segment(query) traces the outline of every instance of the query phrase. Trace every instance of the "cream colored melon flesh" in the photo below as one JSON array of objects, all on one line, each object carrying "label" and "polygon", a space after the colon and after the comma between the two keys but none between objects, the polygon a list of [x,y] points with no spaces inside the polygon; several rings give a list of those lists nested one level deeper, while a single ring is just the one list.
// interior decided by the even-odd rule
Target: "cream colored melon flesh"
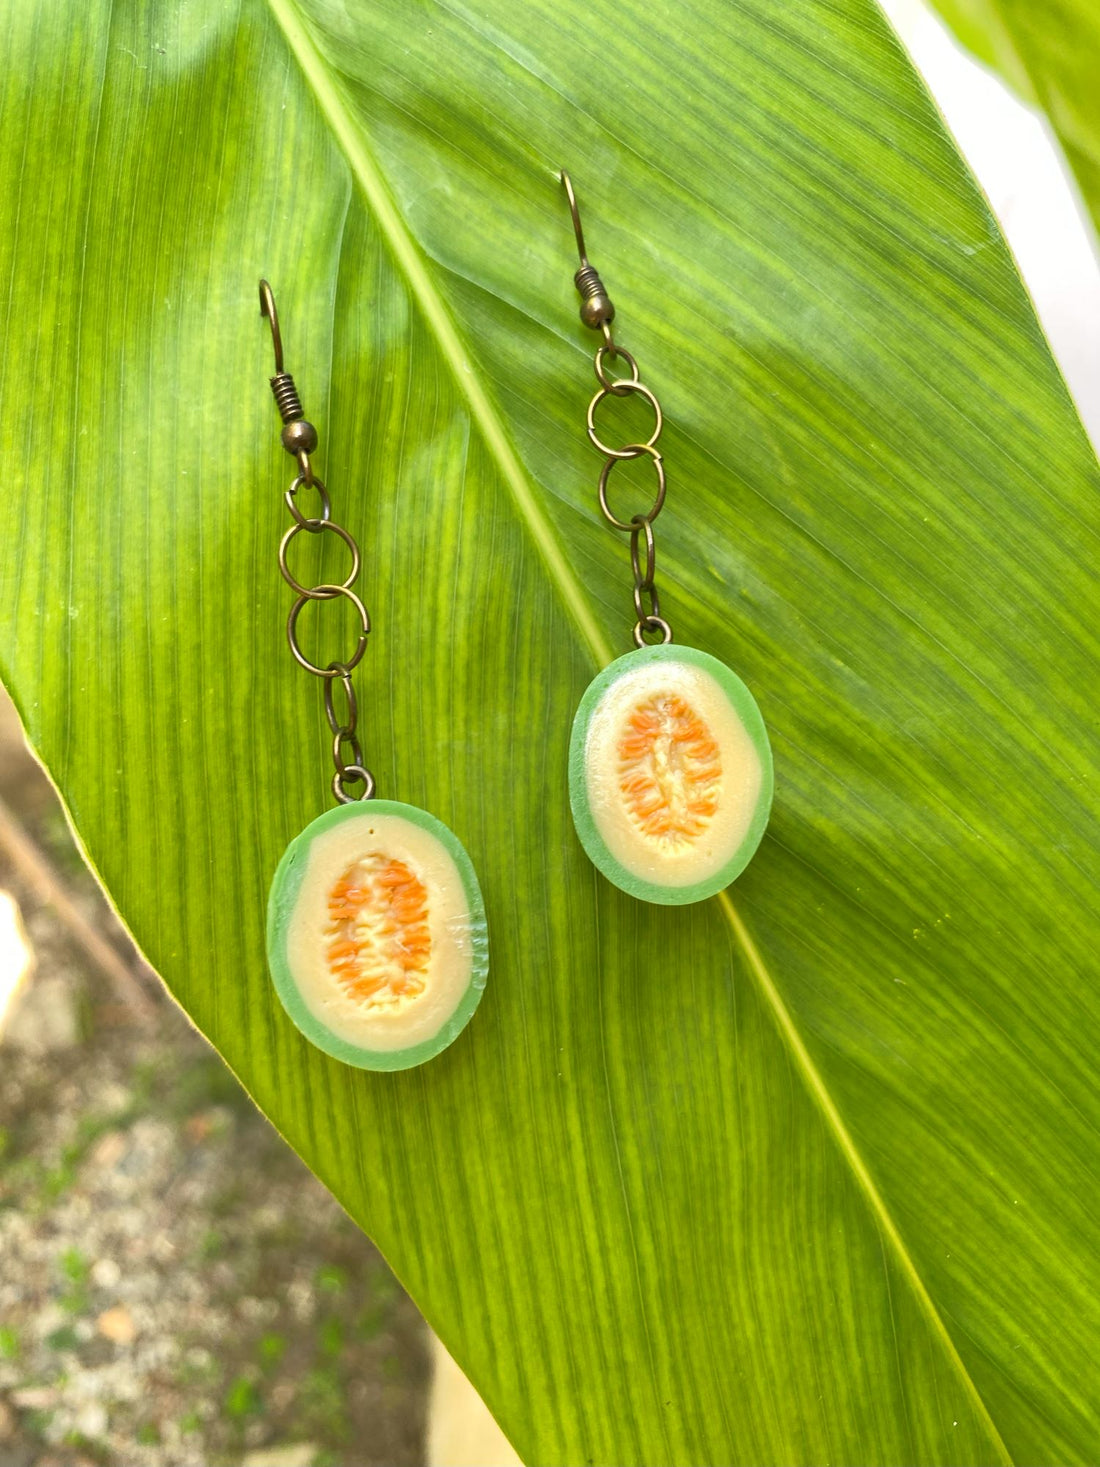
[{"label": "cream colored melon flesh", "polygon": [[613,882],[643,899],[669,904],[698,900],[729,884],[752,856],[766,826],[772,791],[771,753],[760,712],[744,684],[721,662],[694,649],[662,645],[623,656],[595,680],[582,701],[574,728],[570,768],[571,801],[578,832],[591,858]]},{"label": "cream colored melon flesh", "polygon": [[273,884],[269,910],[269,954],[277,988],[290,1015],[310,1039],[338,1057],[367,1068],[394,1069],[421,1062],[452,1041],[471,1015],[485,983],[487,960],[484,912],[470,861],[452,833],[426,813],[394,802],[372,801],[327,812],[290,846]]}]

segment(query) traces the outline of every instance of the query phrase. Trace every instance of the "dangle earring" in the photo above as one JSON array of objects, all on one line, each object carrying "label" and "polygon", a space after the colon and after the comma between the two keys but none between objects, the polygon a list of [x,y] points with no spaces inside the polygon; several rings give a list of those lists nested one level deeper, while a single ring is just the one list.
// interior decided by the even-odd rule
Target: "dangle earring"
[{"label": "dangle earring", "polygon": [[[656,550],[653,526],[666,500],[666,473],[657,445],[664,421],[656,395],[640,380],[636,359],[613,339],[614,306],[587,256],[575,195],[567,172],[560,173],[571,213],[580,261],[574,280],[581,299],[581,321],[604,336],[593,361],[599,386],[587,410],[587,435],[606,460],[598,479],[598,506],[611,527],[629,536],[634,583],[635,648],[600,673],[584,693],[573,724],[569,766],[570,800],[577,833],[590,859],[611,882],[641,900],[662,904],[688,904],[719,892],[740,874],[755,852],[767,825],[773,790],[772,757],[764,722],[751,692],[729,668],[706,652],[673,645],[671,626],[662,614],[655,582]],[[639,396],[653,412],[654,426],[648,441],[612,448],[602,441],[595,417],[604,399]],[[616,464],[643,457],[651,464],[657,487],[648,511],[623,519],[609,505],[609,479]],[[618,358],[630,375],[613,377],[608,368]]]},{"label": "dangle earring", "polygon": [[[364,1069],[394,1071],[424,1063],[452,1042],[470,1020],[487,981],[488,943],[482,895],[470,859],[455,835],[431,814],[402,803],[374,798],[375,782],[364,761],[357,734],[358,706],[351,676],[366,650],[371,621],[353,586],[361,565],[353,536],[330,518],[330,496],[310,464],[318,432],[305,418],[292,376],[284,371],[280,329],[271,287],[260,281],[261,312],[270,322],[276,363],[271,388],[284,424],[281,440],[300,470],[284,498],[293,520],[277,552],[280,571],[296,596],[286,624],[290,649],[300,666],[323,680],[325,712],[333,737],[335,807],[316,818],[288,847],[276,871],[269,896],[267,930],[268,959],[278,995],[293,1021],[309,1040],[335,1058]],[[320,665],[303,654],[298,635],[299,616],[308,603],[347,600],[359,618],[359,638],[348,660]],[[292,542],[302,532],[335,534],[350,554],[350,568],[344,582],[307,587],[296,578],[288,559]],[[304,490],[317,494],[318,513],[305,516],[297,496]]]}]

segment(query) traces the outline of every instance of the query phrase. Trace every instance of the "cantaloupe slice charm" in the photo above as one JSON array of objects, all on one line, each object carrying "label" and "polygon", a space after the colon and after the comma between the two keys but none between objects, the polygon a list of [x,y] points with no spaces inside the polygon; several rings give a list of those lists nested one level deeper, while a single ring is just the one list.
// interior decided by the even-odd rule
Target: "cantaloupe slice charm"
[{"label": "cantaloupe slice charm", "polygon": [[[402,803],[375,799],[375,780],[364,761],[358,733],[358,705],[352,675],[366,649],[371,619],[354,589],[361,558],[352,534],[332,520],[328,490],[313,471],[310,456],[319,441],[316,428],[304,418],[295,382],[283,369],[282,340],[271,286],[260,280],[261,313],[270,320],[276,372],[269,382],[283,422],[282,443],[300,469],[285,498],[294,520],[279,548],[279,572],[297,595],[287,620],[287,640],[298,665],[323,681],[325,713],[332,733],[333,794],[339,805],[314,820],[286,849],[271,884],[267,918],[268,959],[278,997],[304,1037],[335,1058],[364,1069],[395,1071],[421,1064],[448,1046],[466,1026],[480,1000],[489,969],[485,908],[471,861],[456,836],[430,813]],[[312,603],[324,607],[342,599],[353,607],[361,623],[357,644],[343,661],[316,660],[302,649],[298,626],[301,612]],[[306,586],[299,581],[288,560],[289,547],[303,530],[310,536],[335,535],[351,554],[350,570],[343,582]],[[303,490],[319,499],[318,514],[307,518],[297,497]]]},{"label": "cantaloupe slice charm", "polygon": [[[569,771],[571,805],[577,832],[591,860],[611,882],[637,898],[659,904],[685,904],[716,894],[739,875],[757,850],[769,817],[773,787],[772,757],[764,722],[749,689],[729,668],[707,653],[673,645],[672,627],[662,614],[656,582],[656,546],[653,526],[665,503],[667,483],[663,459],[657,447],[664,419],[655,393],[641,382],[636,359],[615,341],[612,331],[615,309],[599,275],[588,259],[576,197],[568,173],[560,174],[571,214],[580,262],[574,277],[584,324],[603,336],[593,361],[599,388],[589,403],[586,420],[589,439],[605,459],[597,489],[600,511],[611,528],[629,537],[637,650],[621,657],[599,674],[584,694],[573,725]],[[634,398],[647,402],[654,418],[649,438],[615,447],[604,442],[595,417],[604,401]],[[657,480],[649,508],[629,516],[612,508],[607,488],[614,467],[632,459],[646,460]]]},{"label": "cantaloupe slice charm", "polygon": [[487,933],[481,892],[467,854],[453,833],[431,814],[395,801],[369,800],[340,805],[314,820],[286,851],[274,877],[268,908],[268,958],[280,1000],[300,1030],[324,1051],[354,1066],[378,1070],[398,1070],[420,1064],[448,1046],[470,1020],[485,987],[488,965]]},{"label": "cantaloupe slice charm", "polygon": [[736,878],[752,858],[767,825],[773,789],[772,758],[764,722],[748,687],[721,661],[695,649],[663,644],[641,648],[616,660],[595,679],[584,694],[573,725],[569,770],[571,803],[576,830],[591,860],[610,881],[637,898],[659,904],[686,904],[714,894]]}]

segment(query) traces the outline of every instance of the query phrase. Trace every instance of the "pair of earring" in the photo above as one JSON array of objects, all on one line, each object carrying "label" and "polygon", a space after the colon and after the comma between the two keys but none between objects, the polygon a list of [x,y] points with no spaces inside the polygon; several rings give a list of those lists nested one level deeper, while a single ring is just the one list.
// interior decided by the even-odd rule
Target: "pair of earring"
[{"label": "pair of earring", "polygon": [[[305,418],[292,376],[284,371],[280,331],[271,287],[260,281],[261,312],[271,323],[276,369],[270,385],[283,422],[282,445],[297,461],[298,473],[284,497],[293,521],[279,545],[279,569],[296,596],[286,624],[289,644],[297,663],[323,680],[325,711],[332,733],[334,807],[317,818],[290,844],[276,871],[268,901],[268,959],[279,997],[304,1036],[334,1057],[361,1068],[396,1071],[422,1063],[450,1044],[473,1016],[488,977],[488,939],[483,899],[471,860],[455,835],[429,812],[378,797],[357,736],[357,704],[352,675],[365,651],[371,620],[355,589],[361,558],[353,536],[332,518],[328,490],[311,468],[318,432]],[[628,536],[634,583],[634,649],[599,673],[583,696],[574,720],[569,753],[570,802],[577,833],[590,859],[611,882],[642,901],[681,905],[715,894],[741,874],[762,839],[772,799],[772,759],[763,718],[748,688],[728,667],[704,651],[675,645],[656,590],[654,524],[666,501],[666,473],[657,444],[664,423],[657,397],[640,379],[637,362],[613,337],[614,306],[587,255],[574,190],[562,172],[581,262],[574,276],[584,324],[603,335],[593,360],[598,387],[587,410],[587,435],[605,459],[598,481],[598,504],[608,524]],[[302,653],[297,620],[308,601],[349,602],[359,620],[359,638],[349,658],[320,666]],[[301,532],[334,534],[348,550],[351,566],[343,582],[306,587],[289,568],[289,547]],[[607,398],[640,397],[654,414],[648,441],[610,448],[601,438],[596,415]],[[649,509],[626,520],[610,507],[609,481],[616,463],[647,459],[656,479]],[[318,495],[318,513],[304,515],[298,497],[303,490]],[[616,361],[628,375],[611,374]]]}]

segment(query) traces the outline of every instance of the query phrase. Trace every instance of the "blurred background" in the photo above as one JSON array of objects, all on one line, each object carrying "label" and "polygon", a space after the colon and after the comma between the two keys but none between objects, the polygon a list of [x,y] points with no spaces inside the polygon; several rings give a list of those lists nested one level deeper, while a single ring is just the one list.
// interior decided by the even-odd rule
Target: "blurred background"
[{"label": "blurred background", "polygon": [[[502,1467],[516,1460],[461,1375],[441,1351],[377,1252],[277,1136],[130,946],[79,855],[52,787],[26,748],[12,705],[0,693],[0,1467],[87,1467],[91,1464],[240,1464],[244,1467],[464,1467]],[[922,0],[886,0],[885,6],[999,217],[1087,428],[1100,444],[1100,278],[1095,239],[1046,123],[959,49]]]},{"label": "blurred background", "polygon": [[53,789],[26,749],[10,702],[0,704],[0,1373],[0,1464],[4,1467],[112,1462],[306,1467],[348,1463],[410,1467],[422,1461],[429,1344],[420,1317],[371,1245],[256,1111],[230,1073],[134,954],[77,852]]}]

